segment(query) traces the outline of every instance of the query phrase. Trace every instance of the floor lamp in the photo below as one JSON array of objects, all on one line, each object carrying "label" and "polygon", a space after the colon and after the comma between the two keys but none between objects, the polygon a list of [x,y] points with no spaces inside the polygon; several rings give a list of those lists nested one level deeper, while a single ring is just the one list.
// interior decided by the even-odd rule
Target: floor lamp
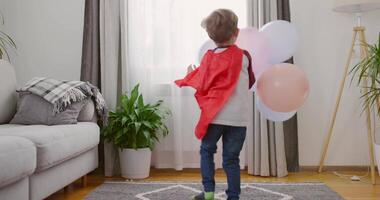
[{"label": "floor lamp", "polygon": [[[320,159],[318,172],[322,172],[323,167],[326,156],[329,143],[332,135],[337,113],[339,109],[339,106],[343,92],[344,87],[348,73],[349,66],[350,66],[353,54],[355,43],[358,37],[360,44],[366,44],[365,32],[365,28],[361,24],[361,15],[362,13],[377,9],[380,9],[380,0],[336,0],[335,2],[334,11],[339,12],[351,13],[355,15],[357,21],[357,25],[353,29],[353,34],[351,46],[346,64],[344,71],[343,77],[341,81],[332,118],[330,122],[329,129],[326,137],[324,143],[322,154]],[[373,135],[371,125],[371,115],[369,106],[367,106],[365,110],[366,116],[367,129],[369,148],[370,164],[372,185],[376,183],[375,174],[374,154],[373,145]],[[367,57],[367,47],[364,45],[360,45],[360,59]],[[366,92],[365,89],[361,92]]]}]

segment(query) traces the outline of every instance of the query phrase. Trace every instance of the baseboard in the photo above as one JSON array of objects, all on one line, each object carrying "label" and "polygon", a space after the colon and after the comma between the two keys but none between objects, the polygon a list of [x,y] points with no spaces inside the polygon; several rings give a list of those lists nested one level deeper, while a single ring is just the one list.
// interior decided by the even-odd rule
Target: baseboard
[{"label": "baseboard", "polygon": [[[369,166],[324,166],[323,169],[323,171],[365,171],[369,170]],[[317,172],[319,167],[320,166],[300,166],[300,172]],[[159,168],[152,167],[151,170],[155,171],[168,172],[172,172],[177,171],[177,170],[170,168],[159,169]],[[193,172],[199,172],[200,169],[198,168],[185,168],[182,170],[178,170],[180,171]],[[247,170],[247,166],[246,168],[242,170],[245,171]],[[375,167],[376,172],[377,174],[377,167]],[[216,169],[219,170],[224,170],[222,169]]]},{"label": "baseboard", "polygon": [[[324,166],[323,169],[323,171],[365,171],[369,170],[369,166]],[[300,166],[300,171],[318,171],[319,166]],[[376,170],[377,172],[377,168],[376,166]]]}]

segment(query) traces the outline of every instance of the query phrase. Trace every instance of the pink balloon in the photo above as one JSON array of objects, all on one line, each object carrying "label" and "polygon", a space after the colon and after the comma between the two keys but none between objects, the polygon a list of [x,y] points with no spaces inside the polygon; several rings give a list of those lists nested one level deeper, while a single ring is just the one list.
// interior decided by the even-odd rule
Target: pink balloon
[{"label": "pink balloon", "polygon": [[236,43],[239,47],[248,51],[252,57],[253,63],[253,70],[256,78],[258,78],[261,74],[261,73],[267,69],[271,66],[269,63],[269,46],[268,42],[264,33],[258,31],[255,27],[249,27],[247,28],[240,29],[240,30]]},{"label": "pink balloon", "polygon": [[265,105],[274,111],[279,112],[289,112],[297,110],[304,103],[307,98],[309,91],[309,84],[305,74],[303,71],[294,65],[286,63],[278,64],[271,67],[263,73],[257,82],[257,92],[260,98]]}]

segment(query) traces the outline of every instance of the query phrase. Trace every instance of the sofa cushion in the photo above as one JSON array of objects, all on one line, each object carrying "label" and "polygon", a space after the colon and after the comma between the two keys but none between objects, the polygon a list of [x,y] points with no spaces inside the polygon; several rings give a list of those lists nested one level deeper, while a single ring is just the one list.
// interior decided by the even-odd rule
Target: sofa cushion
[{"label": "sofa cushion", "polygon": [[7,136],[0,136],[0,188],[20,180],[30,175],[35,171],[36,165],[36,147],[31,141],[21,137]]},{"label": "sofa cushion", "polygon": [[10,63],[4,60],[0,59],[0,124],[8,123],[12,118],[16,110],[16,104],[17,100],[16,89],[17,86],[15,74],[14,70]]},{"label": "sofa cushion", "polygon": [[88,122],[81,122],[74,125],[57,125],[53,126],[39,125],[16,125],[14,124],[0,125],[0,135],[8,135],[23,137],[32,141],[37,146],[37,166],[36,171],[38,172],[59,164],[65,161],[89,150],[98,145],[99,141],[99,128],[96,123]]}]

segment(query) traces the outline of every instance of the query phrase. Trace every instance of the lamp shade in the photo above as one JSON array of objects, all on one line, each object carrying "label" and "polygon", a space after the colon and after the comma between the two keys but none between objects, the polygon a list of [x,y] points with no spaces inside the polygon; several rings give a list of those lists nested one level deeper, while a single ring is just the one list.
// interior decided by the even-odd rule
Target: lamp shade
[{"label": "lamp shade", "polygon": [[360,13],[378,9],[380,9],[380,0],[335,0],[335,4],[333,10],[337,12],[356,13]]}]

